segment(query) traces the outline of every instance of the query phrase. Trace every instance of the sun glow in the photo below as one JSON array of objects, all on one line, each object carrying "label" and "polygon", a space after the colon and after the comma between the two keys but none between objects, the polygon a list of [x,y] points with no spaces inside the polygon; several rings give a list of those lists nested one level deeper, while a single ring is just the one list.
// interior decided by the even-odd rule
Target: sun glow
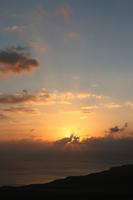
[{"label": "sun glow", "polygon": [[64,137],[69,137],[73,134],[74,135],[79,135],[79,131],[74,127],[58,127],[59,130],[60,128],[60,135],[62,135]]}]

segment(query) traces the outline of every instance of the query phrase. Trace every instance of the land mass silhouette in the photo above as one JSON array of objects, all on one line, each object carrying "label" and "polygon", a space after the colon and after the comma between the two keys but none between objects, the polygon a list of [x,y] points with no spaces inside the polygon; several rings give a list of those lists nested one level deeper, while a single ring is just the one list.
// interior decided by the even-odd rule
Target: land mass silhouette
[{"label": "land mass silhouette", "polygon": [[133,164],[128,164],[130,165],[126,165],[115,167],[113,167],[108,170],[96,173],[89,174],[84,176],[71,176],[64,179],[55,180],[55,181],[49,183],[41,184],[34,184],[25,186],[15,187],[8,186],[4,186],[0,188],[0,197],[12,197],[16,198],[29,197],[33,198],[44,197],[44,199],[79,199],[129,199],[133,199]]}]

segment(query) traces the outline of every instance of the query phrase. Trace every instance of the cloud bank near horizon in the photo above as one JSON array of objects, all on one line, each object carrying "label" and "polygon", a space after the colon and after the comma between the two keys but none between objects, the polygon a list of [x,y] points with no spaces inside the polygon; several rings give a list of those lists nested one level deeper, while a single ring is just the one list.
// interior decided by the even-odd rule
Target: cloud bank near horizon
[{"label": "cloud bank near horizon", "polygon": [[43,177],[53,173],[55,177],[59,175],[65,176],[77,174],[88,173],[90,169],[94,170],[94,169],[98,170],[103,169],[109,167],[113,165],[118,165],[122,164],[133,163],[133,137],[117,138],[112,137],[108,136],[109,137],[87,138],[80,141],[78,137],[72,135],[69,137],[63,138],[59,140],[53,142],[31,139],[16,141],[0,141],[0,172],[2,173],[2,177],[0,181],[0,185],[8,183],[17,183],[17,178],[23,174],[22,179],[25,179],[28,175],[28,177],[36,175],[36,176]]},{"label": "cloud bank near horizon", "polygon": [[[121,159],[123,156],[123,161],[129,159],[129,163],[132,159],[133,162],[132,153],[133,155],[133,138],[132,136],[128,137],[120,137],[116,138],[109,135],[108,135],[104,137],[97,137],[85,138],[81,140],[80,141],[80,137],[78,137],[72,134],[70,137],[65,137],[55,141],[44,141],[40,139],[26,139],[14,141],[13,140],[7,141],[0,141],[0,159],[4,160],[8,160],[9,157],[13,159],[18,158],[18,159],[24,157],[28,160],[26,161],[31,161],[35,162],[39,159],[41,161],[46,161],[47,159],[54,160],[59,159],[64,160],[75,159],[79,159],[79,163],[80,162],[85,159],[85,160],[89,162],[90,161],[101,162],[105,160],[105,162],[115,162],[117,157],[118,161],[122,161]],[[63,156],[66,155],[65,157]]]}]

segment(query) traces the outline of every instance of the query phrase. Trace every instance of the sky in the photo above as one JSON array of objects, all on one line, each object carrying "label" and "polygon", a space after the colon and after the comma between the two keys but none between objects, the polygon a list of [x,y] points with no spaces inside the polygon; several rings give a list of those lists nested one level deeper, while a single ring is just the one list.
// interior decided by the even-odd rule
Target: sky
[{"label": "sky", "polygon": [[[0,184],[15,183],[18,179],[11,175],[17,168],[21,174],[27,173],[29,169],[35,174],[35,170],[30,168],[33,166],[36,168],[37,163],[41,166],[50,165],[48,161],[49,156],[54,156],[60,162],[50,161],[55,164],[56,173],[51,172],[54,176],[45,179],[50,180],[58,175],[60,176],[69,174],[67,170],[64,172],[60,171],[62,161],[64,167],[67,163],[70,169],[72,175],[75,167],[71,162],[81,152],[78,162],[79,166],[77,173],[86,173],[88,169],[99,169],[112,164],[122,163],[122,154],[124,155],[123,162],[131,162],[132,160],[129,149],[131,148],[133,131],[133,95],[132,90],[133,80],[132,76],[133,72],[133,27],[132,23],[133,15],[133,0],[127,0],[28,0],[0,0],[0,43],[0,142],[1,146],[0,153],[0,159],[3,164],[0,171],[5,170],[2,174],[7,174],[11,172],[7,179],[3,178]],[[29,182],[45,180],[42,174],[46,176],[47,167],[46,170],[39,174],[39,178],[29,178]],[[109,143],[111,153],[107,153],[105,158],[109,157],[110,161],[105,160],[100,158],[104,157]],[[28,161],[16,163],[16,160],[21,156]],[[117,144],[121,147],[116,158],[114,157]],[[26,153],[25,148],[28,144],[32,148],[27,150],[27,157],[25,157]],[[66,162],[62,160],[64,154],[69,158]],[[46,158],[46,163],[40,159],[42,155]],[[40,160],[38,161],[37,157],[33,158],[34,153],[39,156]],[[106,148],[102,149],[98,145],[102,145]],[[27,179],[23,180],[22,184],[26,183]],[[100,148],[101,155],[97,154]],[[27,165],[27,171],[23,171]],[[88,153],[92,155],[88,158]],[[61,156],[58,151],[62,152]],[[36,152],[33,151],[34,147]]]},{"label": "sky", "polygon": [[133,70],[132,63],[132,48],[133,44],[132,35],[133,31],[132,22],[133,13],[132,12],[133,5],[132,1],[121,1],[117,0],[113,1],[82,0],[58,0],[54,1],[50,0],[26,1],[1,1],[0,14],[2,19],[0,23],[0,106],[0,116],[1,120],[0,125],[1,132],[0,139],[4,140],[11,139],[20,139],[32,136],[41,138],[45,140],[55,140],[73,133],[79,136],[97,136],[104,135],[109,128],[117,125],[122,126],[125,122],[129,122],[129,129],[132,129],[133,100],[132,87],[133,82],[132,77]]}]

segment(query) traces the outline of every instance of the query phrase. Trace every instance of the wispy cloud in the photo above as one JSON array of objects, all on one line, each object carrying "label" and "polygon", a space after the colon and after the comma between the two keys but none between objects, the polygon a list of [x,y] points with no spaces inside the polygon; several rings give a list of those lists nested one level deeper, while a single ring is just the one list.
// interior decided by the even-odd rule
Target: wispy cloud
[{"label": "wispy cloud", "polygon": [[60,98],[70,100],[77,99],[81,100],[86,99],[92,99],[90,98],[94,99],[92,98],[96,99],[100,99],[98,100],[106,98],[104,95],[98,95],[93,93],[87,92],[81,92],[77,93],[69,92],[65,92],[63,93],[58,94],[60,95]]},{"label": "wispy cloud", "polygon": [[111,103],[105,104],[104,107],[110,109],[115,109],[123,107],[122,106],[122,105],[112,102]]},{"label": "wispy cloud", "polygon": [[2,108],[0,110],[0,120],[5,121],[15,122],[15,123],[17,122],[16,119],[17,116],[17,120],[20,116],[21,115],[25,115],[25,113],[27,117],[27,115],[34,116],[40,115],[40,112],[38,108],[22,106],[10,106],[12,107],[8,107]]},{"label": "wispy cloud", "polygon": [[78,94],[77,93],[77,98],[80,99],[84,99],[88,98],[89,100],[89,98],[100,99],[98,100],[103,99],[107,98],[107,97],[103,95],[99,95],[92,93],[86,92],[82,92]]},{"label": "wispy cloud", "polygon": [[79,111],[81,110],[73,110],[69,111],[65,111],[61,112],[62,114],[75,115],[82,113]]},{"label": "wispy cloud", "polygon": [[48,47],[40,42],[34,41],[30,41],[29,43],[29,47],[38,51],[41,53],[46,53],[48,49]]},{"label": "wispy cloud", "polygon": [[81,115],[80,118],[81,120],[85,120],[88,119],[88,115]]},{"label": "wispy cloud", "polygon": [[91,114],[95,112],[93,111],[99,108],[98,105],[89,105],[91,106],[87,106],[81,107],[82,112],[85,114]]},{"label": "wispy cloud", "polygon": [[15,32],[23,34],[24,32],[25,26],[12,25],[7,27],[3,30],[6,31],[11,32]]},{"label": "wispy cloud", "polygon": [[39,110],[37,108],[29,107],[24,106],[26,107],[19,106],[15,107],[17,106],[12,106],[10,107],[1,109],[1,112],[11,114],[9,113],[20,114],[26,114],[24,113],[29,114],[33,114],[34,115],[39,114]]},{"label": "wispy cloud", "polygon": [[59,15],[63,17],[66,22],[70,22],[70,18],[71,10],[69,6],[65,4],[63,5],[61,5],[58,10],[57,13],[57,15]]}]

